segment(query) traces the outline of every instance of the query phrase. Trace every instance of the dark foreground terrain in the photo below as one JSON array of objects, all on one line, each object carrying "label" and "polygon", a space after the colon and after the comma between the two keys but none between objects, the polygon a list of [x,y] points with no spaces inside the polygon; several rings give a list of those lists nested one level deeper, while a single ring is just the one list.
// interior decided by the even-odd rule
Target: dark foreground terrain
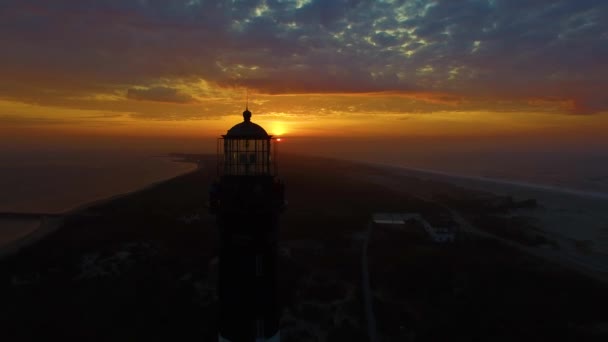
[{"label": "dark foreground terrain", "polygon": [[[532,200],[519,202],[466,191],[447,184],[413,178],[391,179],[401,185],[392,189],[363,180],[385,175],[385,171],[368,166],[308,157],[286,157],[281,160],[281,174],[287,184],[288,209],[281,219],[281,296],[283,304],[282,341],[368,341],[368,331],[362,280],[362,242],[373,212],[417,212],[432,224],[449,224],[456,234],[454,243],[436,244],[413,222],[403,229],[375,224],[369,238],[368,257],[373,308],[380,341],[440,341],[451,340],[478,341],[608,341],[608,297],[606,285],[568,269],[528,255],[484,234],[473,234],[453,220],[451,211],[430,198],[447,203],[481,230],[530,247],[560,248],[535,232],[530,223],[509,213],[523,207],[533,211],[537,204]],[[136,193],[93,207],[66,218],[61,229],[15,255],[0,260],[0,341],[78,340],[83,341],[215,341],[217,300],[215,295],[217,235],[214,220],[204,209],[208,186],[215,176],[213,157],[201,157],[202,169]]]}]

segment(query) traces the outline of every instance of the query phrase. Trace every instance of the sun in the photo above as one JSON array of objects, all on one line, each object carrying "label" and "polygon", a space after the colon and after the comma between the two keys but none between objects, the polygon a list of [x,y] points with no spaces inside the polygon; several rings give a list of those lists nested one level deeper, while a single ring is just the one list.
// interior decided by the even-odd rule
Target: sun
[{"label": "sun", "polygon": [[285,123],[283,122],[277,121],[273,121],[270,126],[270,133],[276,136],[280,136],[286,134],[287,132],[287,128]]}]

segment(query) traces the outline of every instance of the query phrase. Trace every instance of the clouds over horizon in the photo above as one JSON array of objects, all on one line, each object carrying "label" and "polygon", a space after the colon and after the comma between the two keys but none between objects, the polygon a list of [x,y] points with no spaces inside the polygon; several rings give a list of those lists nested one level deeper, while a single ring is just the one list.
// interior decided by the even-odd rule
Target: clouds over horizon
[{"label": "clouds over horizon", "polygon": [[143,101],[170,102],[168,103],[190,103],[194,101],[191,96],[182,92],[177,89],[166,87],[154,87],[150,88],[142,88],[144,89],[132,88],[128,89],[126,96],[129,99]]},{"label": "clouds over horizon", "polygon": [[[0,2],[0,40],[3,44],[0,60],[0,99],[74,107],[83,106],[82,99],[102,95],[118,97],[125,101],[157,101],[181,104],[194,103],[217,97],[222,88],[246,87],[265,94],[354,93],[394,93],[432,104],[429,108],[461,106],[474,109],[495,109],[503,102],[527,104],[540,101],[563,105],[564,111],[577,114],[608,111],[608,102],[605,92],[608,80],[608,2],[597,0],[526,1],[496,0],[379,1],[347,0],[328,1],[316,0],[186,1],[126,0],[40,1],[25,0]],[[186,85],[179,89],[173,83]],[[203,82],[207,87],[194,86]]]}]

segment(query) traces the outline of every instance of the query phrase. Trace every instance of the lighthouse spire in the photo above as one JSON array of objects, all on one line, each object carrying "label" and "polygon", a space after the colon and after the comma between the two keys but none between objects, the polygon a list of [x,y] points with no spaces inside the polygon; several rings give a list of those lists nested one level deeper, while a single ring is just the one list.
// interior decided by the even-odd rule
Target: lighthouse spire
[{"label": "lighthouse spire", "polygon": [[250,122],[252,114],[249,110],[248,107],[248,90],[247,88],[246,95],[246,107],[244,112],[243,113],[243,117],[245,122]]}]

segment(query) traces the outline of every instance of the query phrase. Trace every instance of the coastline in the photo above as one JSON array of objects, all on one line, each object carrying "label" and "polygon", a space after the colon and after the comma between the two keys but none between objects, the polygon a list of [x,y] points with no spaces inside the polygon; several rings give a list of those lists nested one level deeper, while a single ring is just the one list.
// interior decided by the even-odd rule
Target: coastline
[{"label": "coastline", "polygon": [[[538,200],[541,205],[540,210],[528,211],[522,214],[538,220],[539,227],[546,235],[554,240],[559,240],[564,254],[561,258],[569,258],[586,259],[585,263],[605,264],[598,260],[589,260],[593,255],[582,255],[575,247],[577,242],[593,241],[591,252],[602,260],[608,257],[608,231],[604,234],[600,232],[602,222],[608,222],[608,202],[601,197],[589,196],[579,192],[575,193],[531,185],[521,184],[515,184],[487,179],[454,175],[448,173],[375,163],[348,161],[344,160],[349,163],[371,166],[382,170],[387,180],[404,176],[443,182],[455,186],[496,194],[511,196],[522,199],[534,198]],[[190,160],[175,160],[179,162],[193,163],[195,167],[191,170],[172,177],[150,183],[142,187],[107,197],[93,200],[79,205],[58,215],[40,216],[41,223],[38,228],[0,248],[0,259],[8,255],[15,254],[22,248],[30,245],[61,228],[66,217],[84,212],[94,206],[103,204],[149,189],[166,182],[201,169],[203,165]],[[382,182],[382,178],[376,180]]]},{"label": "coastline", "polygon": [[394,165],[384,163],[368,162],[364,162],[364,164],[392,170],[409,172],[413,174],[443,178],[452,182],[465,182],[491,184],[498,186],[512,187],[535,191],[550,192],[558,194],[578,196],[602,200],[608,200],[608,193],[587,191],[571,188],[565,188],[543,184],[529,182],[477,176],[473,176],[436,170]]},{"label": "coastline", "polygon": [[63,214],[81,205],[95,200],[138,189],[151,183],[169,178],[192,170],[196,166],[196,162],[171,155],[162,156],[145,154],[136,154],[132,156],[121,155],[116,157],[105,155],[96,159],[92,154],[84,157],[67,155],[57,162],[50,160],[43,162],[49,164],[12,164],[0,169],[0,185],[4,190],[0,196],[0,213],[18,213],[22,214],[33,213]]},{"label": "coastline", "polygon": [[48,218],[49,217],[42,217],[40,225],[35,229],[29,233],[13,241],[8,243],[2,247],[0,247],[0,261],[5,257],[16,254],[23,248],[31,245],[39,241],[43,238],[56,231],[61,227],[64,221],[64,215],[60,216]]},{"label": "coastline", "polygon": [[590,240],[598,243],[602,247],[601,253],[608,255],[608,224],[608,194],[601,193],[599,194],[518,182],[505,181],[476,177],[471,177],[439,172],[401,167],[383,164],[369,164],[397,175],[440,181],[467,189],[511,197],[516,200],[534,199],[540,203],[542,209],[535,212],[525,212],[525,214],[535,217],[540,220],[543,229],[546,233],[576,240]]},{"label": "coastline", "polygon": [[8,243],[0,248],[0,261],[8,256],[16,254],[23,248],[32,245],[61,228],[64,222],[67,217],[83,213],[92,207],[105,204],[118,199],[151,189],[161,184],[194,172],[199,171],[202,167],[201,163],[185,160],[172,160],[175,162],[195,164],[192,169],[164,179],[158,180],[141,187],[107,197],[94,199],[80,204],[72,208],[59,213],[22,213],[28,215],[37,216],[41,222],[37,228],[17,239]]},{"label": "coastline", "polygon": [[517,183],[495,181],[490,179],[480,179],[476,177],[464,177],[438,172],[426,172],[429,170],[411,169],[391,165],[373,164],[366,164],[375,167],[387,173],[374,176],[369,176],[367,180],[388,188],[413,195],[431,201],[435,201],[433,191],[417,194],[399,186],[399,177],[409,177],[441,182],[465,189],[489,193],[499,196],[509,196],[517,200],[535,199],[539,204],[539,208],[533,210],[527,209],[519,209],[505,216],[516,216],[530,220],[543,235],[559,244],[558,248],[551,249],[526,246],[486,232],[480,232],[474,227],[470,231],[492,237],[527,253],[573,269],[602,281],[608,284],[608,202],[604,197],[577,191],[560,191],[560,189]]}]

